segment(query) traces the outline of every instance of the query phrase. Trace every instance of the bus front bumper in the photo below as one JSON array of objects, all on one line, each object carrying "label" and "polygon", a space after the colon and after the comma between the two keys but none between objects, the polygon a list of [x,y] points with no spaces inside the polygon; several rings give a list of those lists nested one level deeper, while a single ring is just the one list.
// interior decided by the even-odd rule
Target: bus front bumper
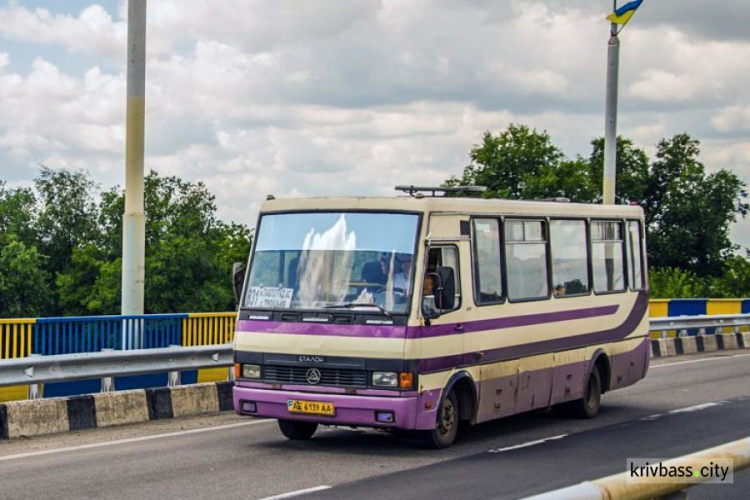
[{"label": "bus front bumper", "polygon": [[[235,412],[241,415],[269,418],[317,422],[326,425],[356,426],[401,429],[434,429],[436,420],[436,409],[439,396],[431,391],[412,396],[398,397],[369,396],[342,394],[300,392],[298,391],[250,388],[235,385],[233,392],[233,400]],[[334,406],[334,415],[330,416],[293,413],[288,410],[288,404],[290,400],[330,403]]]}]

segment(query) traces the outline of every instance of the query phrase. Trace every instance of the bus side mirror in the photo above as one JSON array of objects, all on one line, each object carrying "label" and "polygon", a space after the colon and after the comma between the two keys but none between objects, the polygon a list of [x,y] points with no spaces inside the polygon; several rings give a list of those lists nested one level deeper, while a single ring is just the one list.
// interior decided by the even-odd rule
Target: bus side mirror
[{"label": "bus side mirror", "polygon": [[454,270],[449,267],[440,267],[434,272],[425,275],[425,288],[423,292],[422,309],[423,315],[427,320],[439,317],[444,312],[453,309],[455,305],[455,279]]},{"label": "bus side mirror", "polygon": [[243,286],[245,274],[245,265],[241,262],[234,262],[232,268],[232,279],[233,289],[235,300],[239,305]]}]

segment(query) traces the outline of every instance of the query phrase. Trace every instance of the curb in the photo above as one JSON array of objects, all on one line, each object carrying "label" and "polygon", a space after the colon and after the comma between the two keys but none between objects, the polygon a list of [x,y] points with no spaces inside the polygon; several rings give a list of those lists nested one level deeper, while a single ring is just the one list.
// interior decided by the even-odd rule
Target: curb
[{"label": "curb", "polygon": [[704,352],[713,352],[719,350],[727,350],[750,349],[750,332],[743,332],[739,333],[733,333],[710,335],[686,336],[669,338],[651,339],[652,358],[665,357],[686,354],[692,354]]},{"label": "curb", "polygon": [[129,424],[176,417],[224,411],[233,409],[232,394],[233,381],[184,386],[143,389],[60,398],[18,401],[0,404],[0,441],[24,436],[34,436],[94,428]]}]

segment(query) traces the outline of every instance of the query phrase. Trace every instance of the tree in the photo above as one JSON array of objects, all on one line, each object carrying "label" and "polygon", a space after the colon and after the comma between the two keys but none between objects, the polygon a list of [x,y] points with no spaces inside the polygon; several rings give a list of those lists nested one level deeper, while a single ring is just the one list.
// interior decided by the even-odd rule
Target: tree
[{"label": "tree", "polygon": [[[150,313],[229,310],[234,308],[231,281],[231,269],[233,261],[246,259],[250,249],[249,230],[243,225],[222,223],[216,216],[215,198],[202,183],[191,183],[175,177],[162,177],[152,171],[145,179],[144,201],[146,216],[146,265],[145,310]],[[67,311],[83,311],[88,314],[118,313],[120,303],[120,279],[122,216],[124,205],[123,193],[115,188],[102,194],[98,210],[99,236],[95,242],[79,246],[73,250],[71,269],[60,274],[57,282],[62,303]]]},{"label": "tree", "polygon": [[669,267],[693,270],[699,276],[720,276],[725,262],[732,254],[735,249],[729,238],[730,225],[740,216],[746,216],[750,207],[743,199],[747,196],[744,183],[733,173],[723,169],[708,175],[703,164],[698,161],[699,142],[686,134],[679,134],[670,139],[663,139],[657,146],[656,160],[652,163],[644,201],[649,235],[650,261],[654,267]]},{"label": "tree", "polygon": [[484,195],[488,198],[532,199],[559,196],[560,188],[557,173],[564,156],[561,150],[553,145],[547,132],[538,132],[523,125],[511,124],[508,129],[496,135],[486,131],[481,145],[475,145],[470,152],[471,164],[465,168],[461,179],[452,178],[446,185],[482,185],[488,188]]},{"label": "tree", "polygon": [[32,317],[42,314],[48,307],[51,301],[51,296],[48,277],[44,268],[45,261],[44,257],[40,255],[35,247],[29,247],[18,239],[16,235],[6,233],[0,242],[0,317]]},{"label": "tree", "polygon": [[[35,181],[40,203],[37,222],[38,231],[40,236],[40,250],[47,258],[47,269],[50,282],[50,288],[56,290],[58,275],[69,271],[73,254],[75,248],[96,242],[99,234],[97,222],[98,208],[94,200],[96,185],[88,173],[81,171],[73,172],[65,169],[53,170],[43,166],[40,175]],[[59,306],[59,297],[54,297],[51,314],[61,314],[65,311]]]},{"label": "tree", "polygon": [[38,235],[36,231],[36,199],[32,190],[27,188],[8,189],[5,182],[0,181],[0,245],[4,244],[3,239],[12,233],[17,240],[27,246],[34,246],[38,244]]}]

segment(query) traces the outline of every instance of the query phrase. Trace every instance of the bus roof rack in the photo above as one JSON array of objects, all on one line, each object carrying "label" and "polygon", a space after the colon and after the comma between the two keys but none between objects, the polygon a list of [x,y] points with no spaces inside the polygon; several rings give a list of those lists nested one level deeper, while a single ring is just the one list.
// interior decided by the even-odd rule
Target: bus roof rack
[{"label": "bus roof rack", "polygon": [[476,197],[480,196],[482,192],[486,191],[486,186],[456,186],[446,187],[442,186],[438,187],[425,187],[415,186],[396,186],[395,190],[403,192],[416,197],[424,197],[424,193],[427,192],[431,193],[431,196],[436,197],[438,192],[444,194],[441,196],[455,195],[472,197]]}]

